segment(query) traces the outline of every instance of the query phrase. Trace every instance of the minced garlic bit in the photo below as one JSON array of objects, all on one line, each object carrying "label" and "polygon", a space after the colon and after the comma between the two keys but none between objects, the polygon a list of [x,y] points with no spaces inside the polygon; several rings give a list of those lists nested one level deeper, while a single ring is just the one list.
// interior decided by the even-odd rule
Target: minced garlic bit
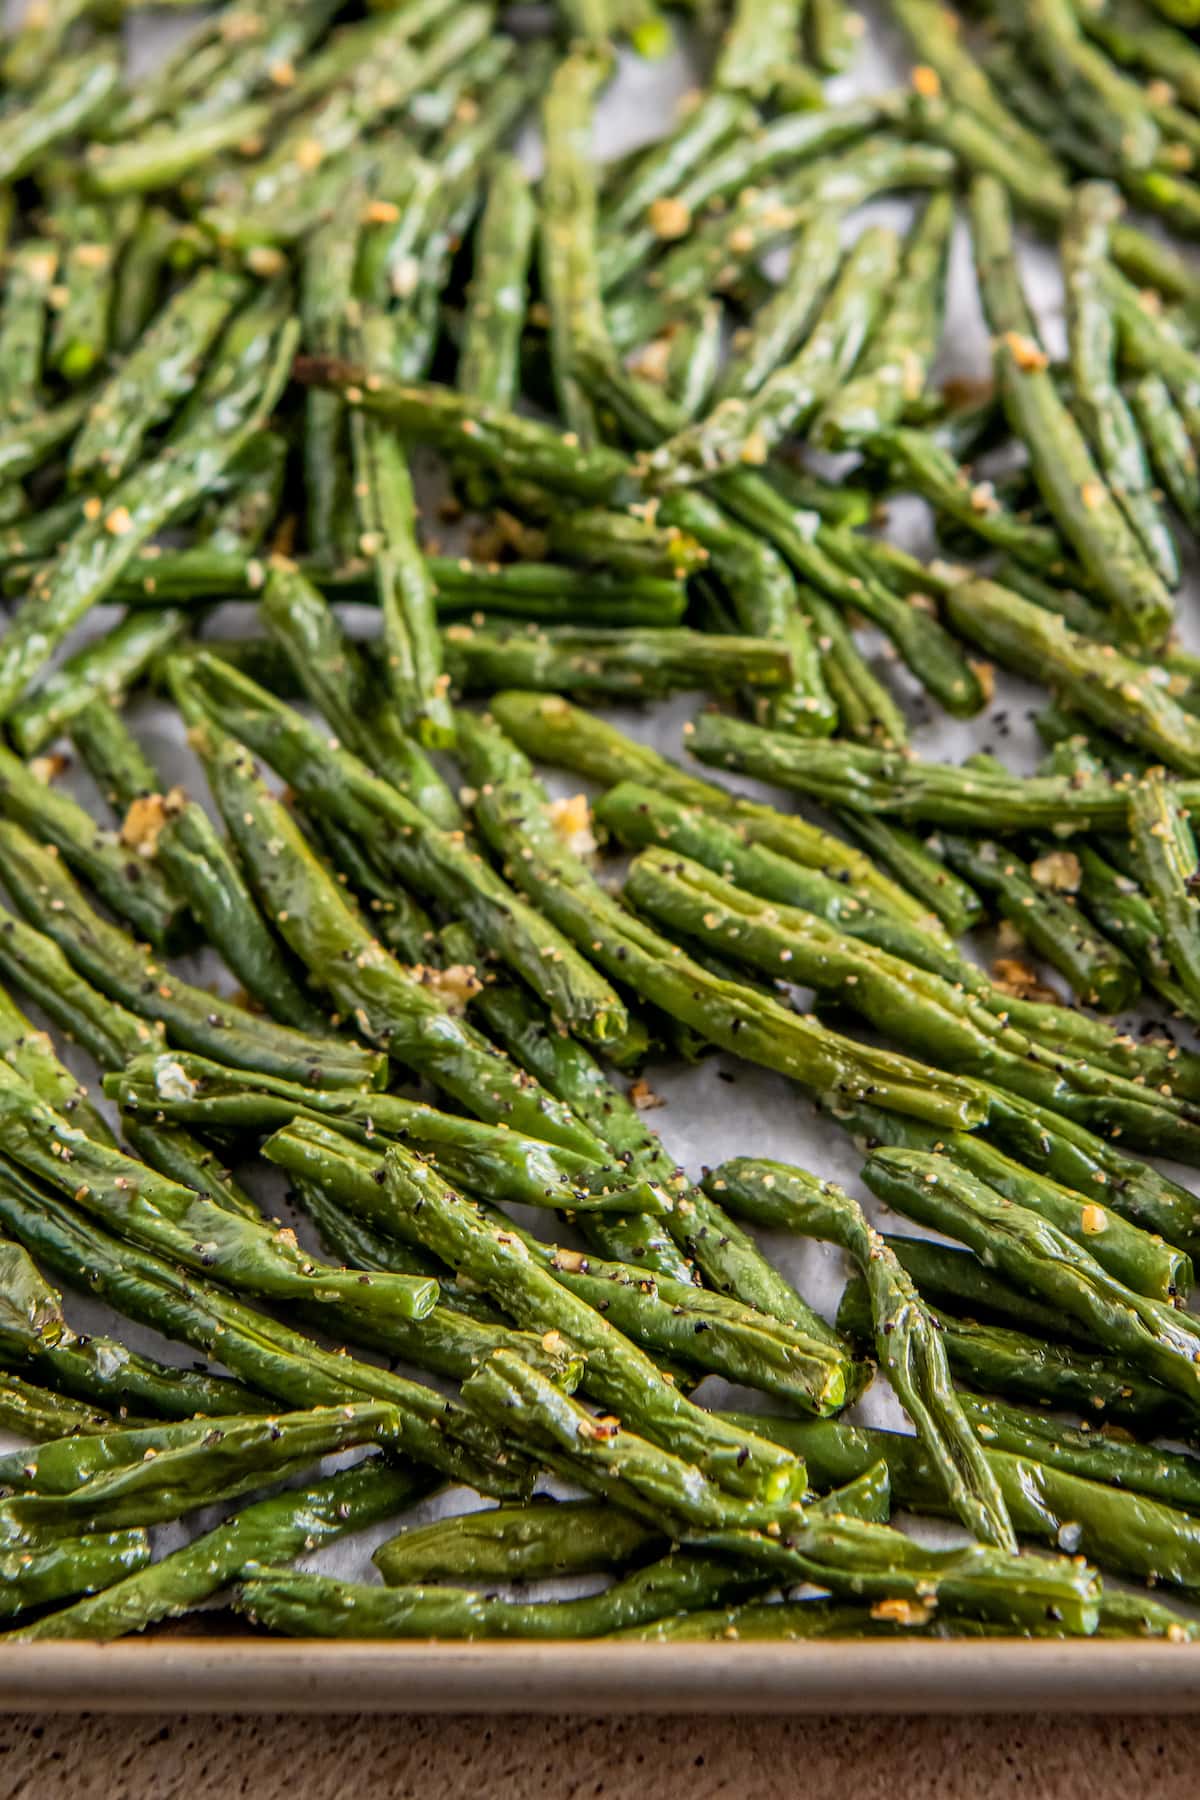
[{"label": "minced garlic bit", "polygon": [[1036,858],[1030,865],[1031,876],[1038,885],[1056,892],[1074,893],[1078,891],[1082,877],[1082,870],[1079,858],[1074,852],[1066,850],[1052,850]]},{"label": "minced garlic bit", "polygon": [[652,339],[631,358],[629,366],[634,373],[658,386],[665,385],[670,361],[671,349],[670,338],[663,336]]},{"label": "minced garlic bit", "polygon": [[607,1441],[616,1436],[620,1428],[620,1420],[611,1416],[589,1417],[579,1421],[576,1432],[579,1436],[597,1441]]},{"label": "minced garlic bit", "polygon": [[39,781],[46,785],[53,783],[70,765],[70,759],[62,753],[49,753],[32,758],[29,764],[30,773]]},{"label": "minced garlic bit", "polygon": [[598,850],[598,843],[592,828],[591,812],[587,796],[582,793],[550,801],[547,810],[552,827],[567,849],[577,856],[586,857],[593,855]]},{"label": "minced garlic bit", "polygon": [[999,957],[993,962],[991,972],[994,985],[1002,992],[1017,998],[1058,1003],[1060,998],[1057,992],[1042,982],[1036,971],[1030,964],[1015,958]]},{"label": "minced garlic bit", "polygon": [[1080,490],[1080,497],[1085,507],[1090,511],[1094,511],[1103,506],[1107,495],[1107,490],[1103,482],[1097,481],[1090,481],[1083,484]]},{"label": "minced garlic bit", "polygon": [[253,274],[265,279],[272,278],[280,273],[284,267],[286,260],[282,252],[273,246],[259,245],[251,248],[246,252],[245,261],[247,269]]},{"label": "minced garlic bit", "polygon": [[941,81],[935,70],[927,65],[918,65],[913,69],[911,79],[914,90],[924,98],[937,98],[941,91]]},{"label": "minced garlic bit", "polygon": [[164,793],[141,796],[131,804],[120,831],[120,839],[128,847],[147,857],[153,856],[156,851],[158,837],[165,823],[179,816],[190,804],[186,790],[177,784]]},{"label": "minced garlic bit", "polygon": [[978,682],[986,703],[990,704],[995,696],[995,668],[992,663],[981,659],[968,659],[968,664]]},{"label": "minced garlic bit", "polygon": [[196,1096],[196,1085],[175,1058],[161,1055],[154,1063],[154,1079],[155,1091],[164,1101],[190,1101]]},{"label": "minced garlic bit", "polygon": [[1048,357],[1039,345],[1027,335],[1017,332],[1011,331],[1003,334],[1002,340],[1020,369],[1027,371],[1040,371],[1048,368]]},{"label": "minced garlic bit", "polygon": [[1087,1235],[1095,1235],[1107,1230],[1108,1216],[1103,1208],[1093,1203],[1088,1203],[1081,1211],[1081,1228]]},{"label": "minced garlic bit", "polygon": [[418,964],[409,971],[418,981],[441,999],[451,1014],[461,1016],[465,1011],[470,1000],[481,991],[483,985],[477,975],[474,965],[456,964],[441,968]]},{"label": "minced garlic bit", "polygon": [[651,203],[648,212],[649,225],[660,240],[673,240],[685,236],[691,226],[691,212],[687,204],[675,197],[662,196]]},{"label": "minced garlic bit", "polygon": [[127,848],[134,850],[139,856],[149,859],[155,855],[159,836],[167,821],[167,810],[164,795],[156,793],[136,797],[129,807],[120,828],[120,841]]},{"label": "minced garlic bit", "polygon": [[873,1619],[892,1622],[908,1628],[917,1628],[926,1625],[932,1616],[933,1605],[900,1597],[883,1599],[873,1604],[869,1612]]},{"label": "minced garlic bit", "polygon": [[637,1110],[651,1110],[665,1105],[665,1101],[652,1090],[648,1082],[644,1078],[640,1078],[631,1085],[627,1096]]}]

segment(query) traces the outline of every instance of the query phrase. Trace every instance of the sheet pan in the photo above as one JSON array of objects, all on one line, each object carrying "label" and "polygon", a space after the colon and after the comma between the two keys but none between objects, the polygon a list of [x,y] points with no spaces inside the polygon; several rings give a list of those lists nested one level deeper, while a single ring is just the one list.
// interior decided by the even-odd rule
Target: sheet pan
[{"label": "sheet pan", "polygon": [[[361,1645],[287,1642],[253,1635],[225,1636],[226,1612],[175,1630],[116,1645],[45,1644],[0,1651],[0,1710],[176,1709],[257,1711],[906,1712],[1069,1710],[1180,1711],[1200,1708],[1200,1647],[1130,1642],[910,1642],[767,1644]],[[676,1157],[692,1173],[739,1150],[795,1161],[851,1187],[879,1215],[857,1178],[859,1159],[848,1139],[815,1112],[795,1086],[748,1066],[713,1057],[691,1067],[648,1072],[665,1105],[652,1119]],[[651,64],[623,54],[619,75],[600,106],[598,141],[602,155],[617,155],[659,131],[696,76],[683,51]],[[1028,717],[1039,693],[1002,678],[986,718],[966,724],[933,715],[913,693],[914,738],[922,754],[956,760],[984,746],[1020,769],[1032,767],[1038,748]],[[976,376],[986,370],[987,352],[964,230],[960,229],[951,260],[943,375]],[[844,1274],[838,1252],[774,1237],[768,1246],[790,1278],[822,1309],[832,1313]],[[832,100],[891,85],[906,66],[890,28],[871,12],[869,37],[857,70],[829,85]],[[152,703],[139,709],[138,726],[168,781],[182,780],[200,798],[205,790],[173,714]],[[620,723],[673,756],[696,700],[688,696],[646,714],[614,713]],[[1051,348],[1061,340],[1061,310],[1052,256],[1032,243],[1025,251],[1026,272]],[[91,1301],[68,1294],[68,1316],[79,1329],[111,1330],[165,1358],[188,1356]],[[369,1552],[394,1526],[350,1540],[311,1560],[310,1566],[351,1578],[370,1573]],[[185,21],[161,16],[136,22],[133,39],[134,68],[159,52]],[[904,1427],[891,1395],[879,1384],[850,1416],[865,1423]],[[919,510],[899,505],[893,510],[892,534],[915,550],[930,550]],[[199,958],[182,965],[193,980],[221,978],[215,959]],[[890,201],[858,216],[904,222],[907,205]],[[460,1493],[419,1508],[421,1519],[468,1504]],[[961,1541],[951,1528],[920,1521],[925,1542]],[[1194,579],[1180,602],[1184,639],[1198,640],[1187,618]],[[158,1537],[164,1550],[183,1541],[182,1528],[168,1526]],[[273,1212],[282,1206],[279,1185],[263,1191]],[[95,807],[99,800],[83,778],[75,791]],[[96,1079],[85,1059],[68,1055],[86,1080]],[[702,1397],[720,1405],[722,1384],[711,1383]],[[115,616],[102,609],[92,624],[103,630]]]}]

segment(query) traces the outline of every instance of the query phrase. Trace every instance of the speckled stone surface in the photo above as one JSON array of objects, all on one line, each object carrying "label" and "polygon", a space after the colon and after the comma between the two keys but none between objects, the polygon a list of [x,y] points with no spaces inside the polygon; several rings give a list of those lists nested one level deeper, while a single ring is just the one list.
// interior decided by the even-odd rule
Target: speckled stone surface
[{"label": "speckled stone surface", "polygon": [[1069,1718],[724,1720],[425,1717],[62,1716],[0,1718],[0,1800],[219,1800],[242,1795],[258,1800],[596,1800],[792,1800],[918,1800],[925,1795],[954,1800],[1193,1800],[1199,1788],[1200,1721],[1150,1717],[1102,1720]]}]

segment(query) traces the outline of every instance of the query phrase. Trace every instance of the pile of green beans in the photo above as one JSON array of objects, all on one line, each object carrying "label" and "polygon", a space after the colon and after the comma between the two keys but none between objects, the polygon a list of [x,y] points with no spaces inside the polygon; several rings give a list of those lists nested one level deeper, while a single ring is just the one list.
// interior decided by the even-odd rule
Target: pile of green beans
[{"label": "pile of green beans", "polygon": [[[520,25],[492,0],[219,4],[137,82],[123,62],[124,6],[46,0],[0,43],[0,918],[0,1423],[21,1445],[0,1459],[0,1639],[121,1638],[230,1593],[235,1609],[274,1633],[349,1638],[815,1638],[869,1636],[1196,1636],[1149,1587],[1200,1595],[1200,1326],[1189,1308],[1200,1196],[1154,1158],[1200,1167],[1200,658],[1174,632],[1200,521],[1200,274],[1183,240],[1200,236],[1200,64],[1192,0],[986,0],[961,18],[935,0],[891,0],[913,67],[893,91],[831,101],[867,26],[846,0],[560,0]],[[681,1168],[652,1114],[681,1064],[707,1058],[839,1126],[864,1160],[857,1194],[734,1138],[714,1169]],[[605,160],[603,106],[627,65],[687,43],[696,89],[648,146]],[[940,386],[953,244],[965,227],[989,350],[976,387]],[[1025,223],[1062,265],[1066,350],[1050,358],[1025,284]],[[832,1320],[775,1253],[788,1238],[841,1250],[853,1269]],[[1036,771],[1000,760],[1012,680],[1041,687]],[[370,1527],[376,1580],[342,1581],[296,1560]],[[649,745],[668,702],[700,695],[677,758]],[[850,1425],[844,1413],[877,1381],[909,1428]],[[890,539],[891,503],[923,508],[932,555]],[[893,1522],[893,1510],[951,1522],[946,1548]],[[951,719],[975,753],[938,762],[930,737]],[[548,1601],[523,1584],[588,1576],[603,1587]],[[170,785],[162,737],[187,742],[187,776]],[[108,1308],[104,1333],[80,1329],[78,1295]],[[876,1202],[933,1236],[879,1229]]]}]

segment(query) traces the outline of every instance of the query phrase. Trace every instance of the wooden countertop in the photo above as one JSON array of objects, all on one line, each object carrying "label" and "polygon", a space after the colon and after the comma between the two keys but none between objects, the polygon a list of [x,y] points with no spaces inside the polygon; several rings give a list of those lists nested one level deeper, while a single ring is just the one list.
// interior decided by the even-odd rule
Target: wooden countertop
[{"label": "wooden countertop", "polygon": [[1148,1717],[1099,1719],[1062,1717],[774,1719],[465,1717],[82,1715],[0,1716],[0,1800],[220,1800],[244,1795],[256,1800],[501,1800],[789,1800],[917,1800],[926,1795],[948,1800],[1193,1800],[1200,1786],[1200,1719]]}]

